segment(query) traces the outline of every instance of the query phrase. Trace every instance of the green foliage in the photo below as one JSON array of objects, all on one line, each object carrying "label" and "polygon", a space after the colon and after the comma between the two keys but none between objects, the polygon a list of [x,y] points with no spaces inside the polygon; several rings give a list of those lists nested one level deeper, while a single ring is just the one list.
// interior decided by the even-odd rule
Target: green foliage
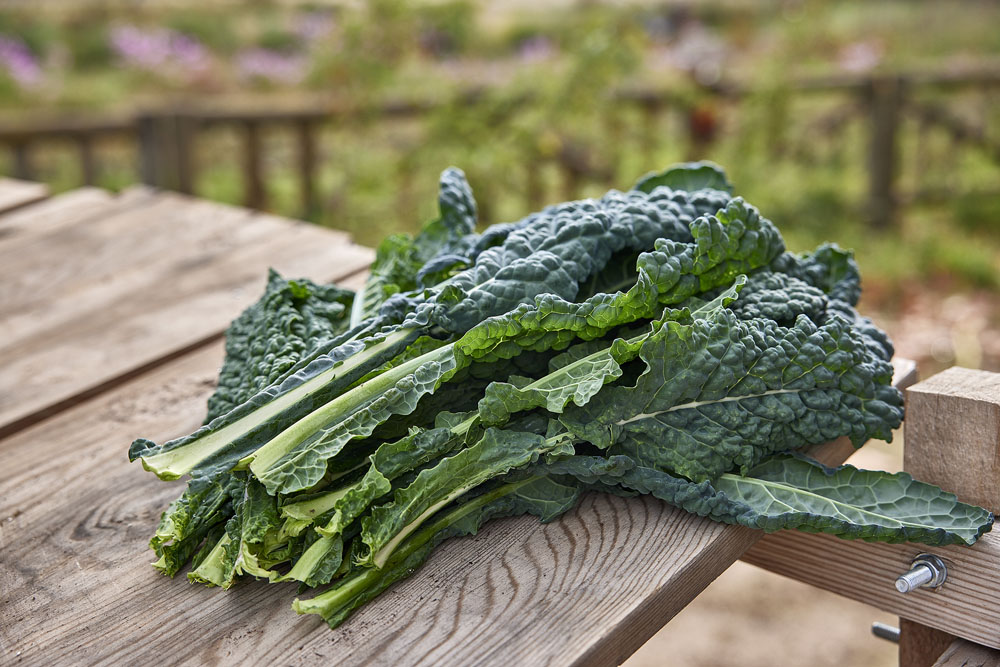
[{"label": "green foliage", "polygon": [[340,39],[321,48],[315,61],[310,81],[314,86],[327,90],[338,90],[345,98],[359,101],[369,100],[381,93],[396,77],[401,65],[414,52],[416,37],[412,29],[413,17],[410,5],[402,0],[374,0],[364,4],[364,9],[344,16]]},{"label": "green foliage", "polygon": [[15,10],[0,11],[0,35],[17,38],[22,41],[35,56],[43,58],[49,53],[60,35],[60,30],[58,24],[27,12]]},{"label": "green foliage", "polygon": [[202,11],[192,11],[188,9],[181,11],[173,11],[163,17],[162,24],[166,27],[196,40],[214,52],[220,55],[228,55],[234,53],[239,49],[242,40],[236,29],[236,23],[229,12],[225,12],[213,7],[209,7]]},{"label": "green foliage", "polygon": [[455,56],[464,52],[473,44],[476,36],[476,9],[472,3],[467,0],[450,0],[440,3],[415,7],[415,21],[422,49],[430,55],[437,57]]},{"label": "green foliage", "polygon": [[294,52],[300,49],[302,45],[301,38],[285,30],[277,28],[270,28],[261,34],[257,39],[257,46],[266,49],[282,52]]},{"label": "green foliage", "polygon": [[95,72],[114,65],[112,52],[109,41],[109,32],[105,21],[81,18],[68,25],[65,34],[66,44],[71,55],[74,68],[84,71]]}]

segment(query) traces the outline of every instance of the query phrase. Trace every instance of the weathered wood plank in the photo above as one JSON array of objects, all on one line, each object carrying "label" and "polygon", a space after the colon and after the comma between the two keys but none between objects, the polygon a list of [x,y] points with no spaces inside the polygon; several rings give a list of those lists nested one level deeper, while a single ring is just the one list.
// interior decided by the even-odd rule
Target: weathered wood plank
[{"label": "weathered wood plank", "polygon": [[41,183],[0,177],[0,214],[9,211],[40,201],[48,196],[48,187]]},{"label": "weathered wood plank", "polygon": [[[904,469],[919,478],[952,491],[963,501],[978,504],[996,512],[1000,511],[1000,374],[957,367],[952,367],[907,390],[906,446],[904,450]],[[965,634],[956,632],[951,636],[943,634],[940,629],[900,618],[900,667],[929,667],[956,637]]]},{"label": "weathered wood plank", "polygon": [[10,244],[0,243],[0,332],[0,437],[139,372],[220,336],[230,321],[262,292],[268,266],[286,274],[326,281],[342,279],[366,268],[374,254],[369,250],[349,243],[345,234],[238,209],[166,193],[138,199],[136,204],[73,226],[60,226]]},{"label": "weathered wood plank", "polygon": [[899,619],[900,632],[898,644],[899,650],[897,663],[899,667],[932,667],[948,647],[955,641],[955,637],[951,634],[915,621],[904,618]]},{"label": "weathered wood plank", "polygon": [[958,367],[952,367],[910,388],[907,393],[906,442],[903,467],[917,478],[936,484],[957,494],[960,500],[985,507],[996,513],[1000,511],[1000,374]]},{"label": "weathered wood plank", "polygon": [[934,664],[934,667],[1000,667],[1000,652],[959,638],[951,644]]},{"label": "weathered wood plank", "polygon": [[[744,554],[744,561],[774,572],[879,608],[883,610],[994,648],[1000,648],[1000,580],[996,578],[997,564],[1000,560],[1000,533],[988,533],[972,547],[954,546],[932,548],[916,544],[884,544],[841,540],[827,536],[784,531],[766,536]],[[931,552],[944,559],[948,566],[948,578],[943,586],[935,590],[920,589],[902,595],[893,587],[896,577],[908,570],[914,556],[923,552]]]},{"label": "weathered wood plank", "polygon": [[420,573],[392,588],[334,632],[315,617],[298,617],[289,609],[295,586],[246,582],[225,593],[166,579],[150,568],[146,542],[159,513],[182,486],[160,482],[125,459],[128,442],[139,434],[161,440],[197,427],[221,357],[221,345],[214,345],[167,364],[120,387],[1,441],[0,497],[0,583],[6,598],[0,606],[0,648],[4,655],[46,665],[74,664],[80,658],[143,664],[166,659],[185,664],[453,664],[617,664],[634,651],[761,536],[754,530],[715,523],[672,508],[654,499],[589,495],[576,510],[545,526],[528,516],[490,522],[476,537],[449,541],[437,550]]},{"label": "weathered wood plank", "polygon": [[85,187],[54,196],[0,216],[0,251],[7,255],[15,253],[14,249],[30,243],[30,239],[52,233],[58,229],[79,224],[87,224],[92,220],[115,215],[134,206],[140,205],[145,198],[153,196],[151,191],[135,190],[116,196],[103,189]]}]

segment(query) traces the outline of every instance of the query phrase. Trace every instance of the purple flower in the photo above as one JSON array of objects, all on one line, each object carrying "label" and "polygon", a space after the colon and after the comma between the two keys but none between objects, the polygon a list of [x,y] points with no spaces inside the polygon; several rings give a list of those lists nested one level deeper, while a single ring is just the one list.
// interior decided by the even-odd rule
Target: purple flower
[{"label": "purple flower", "polygon": [[843,70],[853,72],[863,72],[871,70],[881,63],[884,53],[884,48],[878,42],[867,42],[861,41],[846,45],[838,55],[838,63]]},{"label": "purple flower", "polygon": [[240,77],[244,79],[261,79],[269,82],[290,85],[301,83],[304,79],[308,70],[308,62],[306,58],[300,55],[283,53],[275,50],[259,48],[254,48],[243,51],[237,55],[236,66]]},{"label": "purple flower", "polygon": [[171,59],[178,65],[189,70],[204,70],[210,65],[210,55],[206,47],[196,40],[188,36],[178,33],[172,33],[170,43]]},{"label": "purple flower", "polygon": [[550,39],[541,35],[535,35],[522,40],[518,46],[518,55],[522,62],[529,63],[535,63],[545,61],[551,59],[555,54],[555,47]]},{"label": "purple flower", "polygon": [[335,26],[335,21],[333,15],[328,12],[315,11],[302,13],[296,17],[294,31],[302,40],[308,44],[312,44],[330,37],[333,33]]},{"label": "purple flower", "polygon": [[155,30],[145,30],[129,25],[124,25],[113,28],[110,34],[111,46],[125,64],[141,69],[155,69],[166,64],[170,54],[169,39],[169,32],[163,29]]},{"label": "purple flower", "polygon": [[10,77],[22,88],[28,88],[38,86],[42,81],[42,71],[38,60],[24,42],[19,39],[0,36],[0,65],[5,69]]},{"label": "purple flower", "polygon": [[150,71],[176,70],[186,73],[198,73],[208,68],[211,60],[209,51],[196,39],[178,32],[164,28],[144,29],[131,25],[120,25],[112,29],[110,36],[111,46],[125,64],[133,68]]}]

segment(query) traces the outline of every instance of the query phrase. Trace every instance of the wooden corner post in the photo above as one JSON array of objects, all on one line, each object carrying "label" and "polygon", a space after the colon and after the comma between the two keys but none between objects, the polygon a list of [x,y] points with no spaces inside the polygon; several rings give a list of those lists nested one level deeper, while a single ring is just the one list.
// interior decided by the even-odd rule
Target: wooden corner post
[{"label": "wooden corner post", "polygon": [[[1000,374],[957,367],[953,367],[909,388],[906,393],[906,415],[904,423],[904,469],[919,480],[934,484],[955,493],[961,501],[982,506],[997,514],[1000,509]],[[956,638],[949,634],[905,618],[900,618],[899,667],[931,667]]]}]

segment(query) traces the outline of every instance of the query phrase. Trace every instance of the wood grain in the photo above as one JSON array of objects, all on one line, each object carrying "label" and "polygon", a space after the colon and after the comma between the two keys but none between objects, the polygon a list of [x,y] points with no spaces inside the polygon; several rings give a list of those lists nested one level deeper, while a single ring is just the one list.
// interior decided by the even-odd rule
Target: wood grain
[{"label": "wood grain", "polygon": [[904,451],[904,469],[918,478],[956,493],[962,501],[986,507],[995,513],[1000,513],[1000,373],[956,367],[952,367],[910,388],[907,393],[906,444]]},{"label": "wood grain", "polygon": [[97,213],[111,209],[117,203],[117,199],[109,192],[95,188],[81,188],[46,199],[34,204],[0,215],[0,242],[9,247],[15,240],[32,235],[44,233],[56,226],[83,223]]},{"label": "wood grain", "polygon": [[934,664],[933,667],[1000,667],[1000,652],[959,638],[951,644]]},{"label": "wood grain", "polygon": [[122,205],[101,209],[73,225],[52,225],[48,230],[0,241],[0,438],[157,364],[218,338],[232,319],[261,294],[269,266],[289,276],[336,282],[365,269],[374,256],[370,250],[351,244],[345,234],[178,195],[137,191]]},{"label": "wood grain", "polygon": [[0,606],[0,649],[5,659],[48,665],[75,664],[83,654],[92,662],[215,664],[374,665],[421,664],[619,664],[761,536],[754,530],[715,523],[669,507],[654,499],[590,495],[573,511],[546,526],[527,516],[491,522],[476,537],[452,540],[441,546],[417,574],[386,592],[333,632],[317,617],[298,617],[289,609],[295,586],[246,582],[225,593],[166,579],[152,570],[146,545],[159,513],[182,486],[161,482],[125,460],[128,443],[139,435],[161,440],[196,428],[223,352],[216,343],[157,369],[0,442],[0,585],[6,594]]},{"label": "wood grain", "polygon": [[898,667],[933,667],[941,656],[956,639],[952,634],[943,631],[905,618],[899,618],[899,625],[900,632],[898,646]]},{"label": "wood grain", "polygon": [[[996,512],[1000,511],[1000,374],[957,367],[952,367],[907,390],[906,446],[904,452],[904,469],[918,478],[955,492],[961,501],[977,504]],[[900,654],[899,667],[926,667],[933,663],[955,638],[933,627],[922,625],[911,620],[901,619]]]},{"label": "wood grain", "polygon": [[0,213],[13,210],[41,200],[48,196],[48,188],[44,184],[8,178],[0,178]]},{"label": "wood grain", "polygon": [[[722,571],[757,535],[748,529],[727,527],[672,509],[655,500],[592,496],[566,518],[544,527],[528,516],[492,523],[473,539],[455,540],[439,550],[420,574],[389,592],[334,633],[316,617],[298,617],[289,609],[295,587],[248,583],[226,593],[163,578],[150,567],[146,541],[162,508],[182,487],[161,482],[124,459],[128,441],[140,434],[161,439],[196,427],[222,351],[215,344],[0,442],[4,463],[0,502],[3,604],[0,608],[0,639],[6,655],[47,664],[72,664],[83,650],[90,660],[127,660],[135,665],[167,657],[190,662],[319,664],[334,659],[350,664],[393,664],[404,654],[408,663],[427,664],[446,658],[464,664],[494,660],[503,654],[523,660],[584,660],[604,664],[622,659]],[[628,638],[616,636],[626,621],[631,626]]]},{"label": "wood grain", "polygon": [[[788,531],[767,535],[744,554],[743,560],[763,568],[876,607],[882,610],[994,648],[1000,648],[1000,579],[996,576],[1000,555],[1000,533],[988,533],[973,546],[929,547],[917,544],[884,544],[842,540],[824,535],[812,535]],[[922,552],[931,552],[944,559],[948,567],[948,580],[938,589],[921,589],[905,594],[900,593],[893,587],[896,577],[909,569],[913,557]]]}]

